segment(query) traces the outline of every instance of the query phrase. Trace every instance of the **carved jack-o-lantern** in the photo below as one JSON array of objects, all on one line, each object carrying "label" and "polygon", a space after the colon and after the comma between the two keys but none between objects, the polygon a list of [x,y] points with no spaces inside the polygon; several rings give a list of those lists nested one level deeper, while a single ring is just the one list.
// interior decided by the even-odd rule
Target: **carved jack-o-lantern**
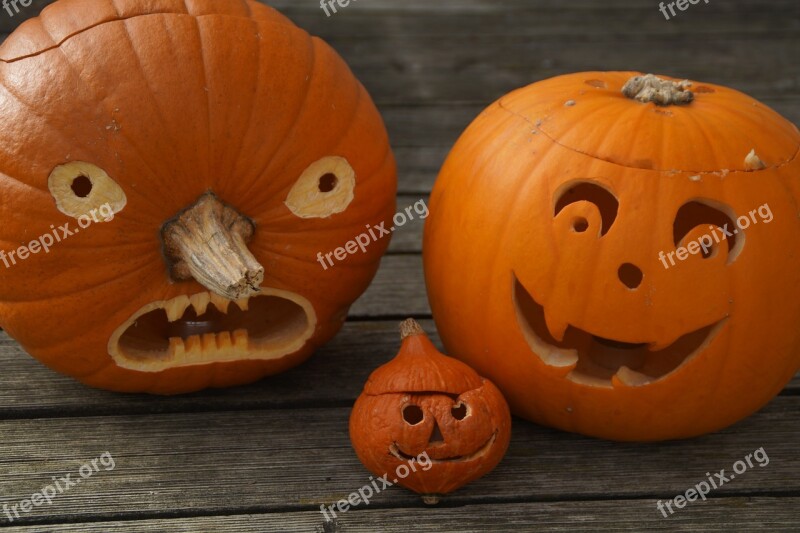
[{"label": "carved jack-o-lantern", "polygon": [[350,421],[350,434],[355,451],[364,465],[378,476],[388,475],[388,480],[427,496],[427,501],[435,501],[435,495],[448,493],[491,471],[501,460],[509,444],[511,423],[509,409],[500,391],[490,382],[463,363],[439,353],[415,321],[409,319],[401,325],[403,342],[400,352],[393,360],[373,372],[353,409]]},{"label": "carved jack-o-lantern", "polygon": [[0,46],[0,108],[3,112],[0,146],[0,271],[0,324],[37,359],[90,385],[116,390],[174,393],[246,383],[297,365],[339,330],[350,306],[371,281],[389,239],[372,243],[340,266],[320,265],[320,255],[349,243],[366,226],[388,220],[395,209],[395,166],[384,125],[368,94],[335,51],[269,7],[247,0],[188,0],[184,2],[121,0],[61,0],[21,27]]},{"label": "carved jack-o-lantern", "polygon": [[485,111],[462,136],[443,168],[432,195],[424,242],[426,278],[433,314],[446,348],[498,384],[516,414],[553,427],[623,441],[687,437],[722,428],[754,412],[780,391],[800,366],[800,158],[800,134],[796,127],[756,100],[724,87],[621,73],[593,72],[558,77],[511,93]]}]

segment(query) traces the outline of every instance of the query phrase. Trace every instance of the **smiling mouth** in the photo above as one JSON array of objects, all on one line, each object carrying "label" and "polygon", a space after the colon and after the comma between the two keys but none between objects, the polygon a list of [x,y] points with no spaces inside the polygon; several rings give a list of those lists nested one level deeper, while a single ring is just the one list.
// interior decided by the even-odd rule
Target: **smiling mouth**
[{"label": "smiling mouth", "polygon": [[[497,437],[497,431],[495,431],[489,439],[476,451],[471,454],[438,459],[428,458],[429,461],[434,464],[442,463],[463,462],[475,460],[485,455],[493,445]],[[389,451],[391,455],[403,461],[409,461],[416,460],[417,456],[411,455],[403,452],[395,441],[390,447]]]},{"label": "smiling mouth", "polygon": [[281,358],[302,348],[311,336],[316,326],[316,315],[310,302],[297,294],[276,289],[263,288],[258,295],[233,301],[209,292],[179,296],[173,299],[153,302],[144,306],[113,332],[108,345],[108,352],[120,367],[146,372],[156,372],[176,367],[242,360],[268,360]]},{"label": "smiling mouth", "polygon": [[666,376],[706,349],[726,322],[725,318],[682,336],[666,347],[661,347],[653,343],[630,343],[598,336],[570,325],[566,328],[562,341],[558,341],[547,326],[544,307],[538,303],[514,276],[513,299],[518,322],[531,351],[549,366],[567,370],[566,378],[580,384],[603,387],[612,387],[617,384],[632,386],[646,385]]}]

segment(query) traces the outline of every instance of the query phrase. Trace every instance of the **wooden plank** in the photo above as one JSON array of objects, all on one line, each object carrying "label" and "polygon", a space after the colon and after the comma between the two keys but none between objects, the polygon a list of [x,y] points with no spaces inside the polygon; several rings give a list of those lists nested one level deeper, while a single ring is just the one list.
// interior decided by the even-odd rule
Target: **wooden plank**
[{"label": "wooden plank", "polygon": [[[280,375],[267,378],[253,385],[222,390],[209,390],[194,394],[171,397],[159,397],[144,395],[118,394],[88,388],[43,366],[31,358],[4,332],[0,332],[0,402],[0,419],[8,419],[155,413],[266,409],[275,407],[290,408],[325,406],[349,406],[362,389],[370,373],[395,355],[399,347],[398,319],[374,322],[347,322],[340,333],[303,365]],[[435,343],[439,343],[433,321],[421,320],[422,325]]]},{"label": "wooden plank", "polygon": [[[313,511],[342,499],[371,480],[350,447],[348,432],[349,408],[318,408],[310,409],[270,410],[0,421],[3,449],[0,466],[0,506],[20,502],[50,483],[52,476],[78,472],[80,466],[108,451],[114,459],[115,469],[108,471],[102,468],[77,486],[24,516],[18,524],[170,517],[294,511]],[[648,513],[655,515],[655,501],[673,497],[707,479],[706,472],[732,471],[735,462],[763,447],[769,463],[762,467],[757,463],[713,492],[713,497],[794,495],[800,491],[800,457],[795,450],[800,435],[800,397],[779,397],[761,412],[725,431],[691,440],[643,445],[605,442],[556,431],[515,419],[511,446],[503,463],[491,474],[444,498],[446,507],[488,502],[498,506],[520,502],[631,498],[642,499]],[[394,486],[375,497],[370,507],[411,507],[420,505],[418,496]]]},{"label": "wooden plank", "polygon": [[[145,533],[177,533],[223,531],[234,533],[277,531],[294,531],[326,533],[375,533],[378,529],[383,533],[439,533],[449,531],[464,533],[517,533],[521,531],[553,532],[640,531],[694,532],[701,531],[798,531],[798,518],[796,509],[800,502],[799,497],[727,497],[691,504],[665,520],[655,509],[652,500],[629,499],[625,500],[516,503],[512,505],[476,504],[453,508],[446,507],[389,509],[374,508],[348,512],[339,516],[335,524],[325,523],[320,512],[305,512],[219,516],[205,516],[192,518],[61,524],[58,532],[105,533],[109,531]],[[9,527],[11,533],[41,533],[42,527]]]}]

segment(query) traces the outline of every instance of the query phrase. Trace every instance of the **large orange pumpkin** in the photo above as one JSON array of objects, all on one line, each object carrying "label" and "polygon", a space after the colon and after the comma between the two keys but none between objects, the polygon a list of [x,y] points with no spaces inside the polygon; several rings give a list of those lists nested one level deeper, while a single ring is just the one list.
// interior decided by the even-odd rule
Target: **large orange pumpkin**
[{"label": "large orange pumpkin", "polygon": [[800,367],[800,159],[800,131],[757,100],[725,87],[627,72],[588,72],[558,77],[515,91],[486,109],[464,133],[445,163],[432,194],[424,241],[424,260],[431,307],[445,347],[499,385],[516,414],[543,424],[598,437],[625,440],[653,440],[688,437],[723,428],[756,411],[778,393]]},{"label": "large orange pumpkin", "polygon": [[[4,118],[0,136],[0,220],[0,323],[31,354],[49,366],[93,386],[122,391],[173,393],[245,383],[296,365],[339,330],[350,306],[372,280],[388,238],[351,253],[350,242],[368,226],[388,220],[395,208],[396,170],[384,125],[368,94],[338,55],[322,41],[307,34],[271,8],[245,0],[61,0],[18,29],[0,48],[0,109]],[[335,266],[318,259],[347,244],[348,257],[337,254]]]}]

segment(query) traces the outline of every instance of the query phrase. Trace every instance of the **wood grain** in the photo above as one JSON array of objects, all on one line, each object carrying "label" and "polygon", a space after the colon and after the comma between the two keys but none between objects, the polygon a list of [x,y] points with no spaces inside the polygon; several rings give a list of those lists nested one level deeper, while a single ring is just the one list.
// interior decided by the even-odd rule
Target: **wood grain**
[{"label": "wood grain", "polygon": [[[313,510],[337,501],[369,482],[369,473],[361,466],[350,446],[346,427],[350,409],[319,406],[311,409],[290,409],[0,421],[0,432],[3,436],[3,455],[0,459],[0,503],[13,503],[28,497],[50,482],[52,476],[78,471],[82,464],[109,451],[116,464],[110,472],[103,469],[53,500],[53,504],[24,516],[26,522],[131,519],[189,515],[199,512],[218,515]],[[544,428],[515,419],[512,443],[505,459],[494,472],[444,499],[447,507],[477,503],[510,504],[528,501],[575,501],[630,498],[644,499],[649,512],[655,512],[655,500],[673,497],[707,478],[705,472],[731,471],[733,463],[762,446],[770,461],[763,468],[757,464],[712,493],[714,497],[800,495],[800,482],[795,474],[800,468],[796,445],[800,432],[800,398],[779,397],[760,413],[722,432],[686,441],[644,445],[604,442]],[[422,507],[419,497],[397,486],[377,495],[370,507]]]}]

